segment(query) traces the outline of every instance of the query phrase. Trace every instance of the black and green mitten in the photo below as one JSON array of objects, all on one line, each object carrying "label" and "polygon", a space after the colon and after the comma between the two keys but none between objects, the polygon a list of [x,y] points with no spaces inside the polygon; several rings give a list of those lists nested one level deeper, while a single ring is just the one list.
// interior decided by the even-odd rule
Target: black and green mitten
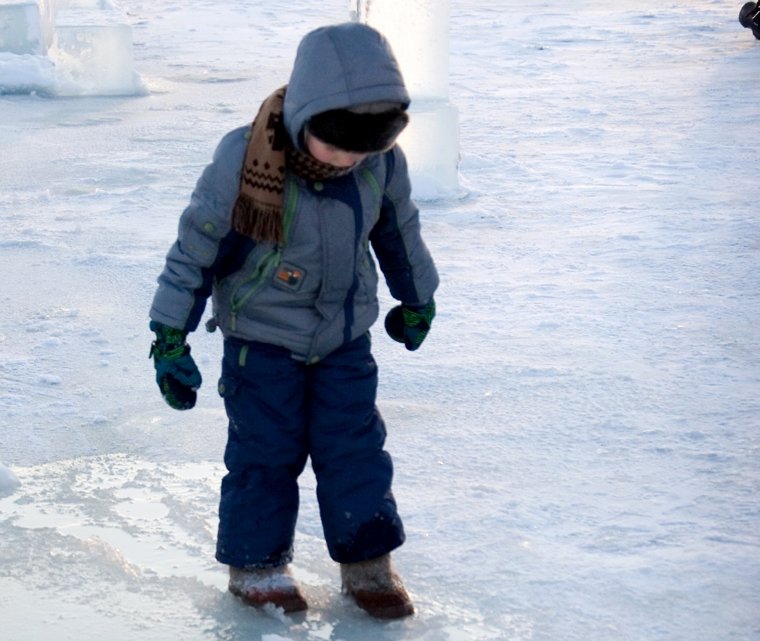
[{"label": "black and green mitten", "polygon": [[404,344],[407,350],[413,351],[419,348],[430,330],[432,321],[435,315],[435,304],[432,299],[427,304],[420,306],[402,304],[391,309],[385,317],[385,330],[393,340]]},{"label": "black and green mitten", "polygon": [[201,375],[190,353],[190,348],[186,341],[186,332],[162,324],[155,321],[150,321],[150,329],[156,333],[156,339],[151,346],[150,355],[153,359],[156,372],[156,380],[162,395],[167,404],[174,409],[181,410],[191,409],[195,405],[197,397],[196,390],[200,387],[202,380]]}]

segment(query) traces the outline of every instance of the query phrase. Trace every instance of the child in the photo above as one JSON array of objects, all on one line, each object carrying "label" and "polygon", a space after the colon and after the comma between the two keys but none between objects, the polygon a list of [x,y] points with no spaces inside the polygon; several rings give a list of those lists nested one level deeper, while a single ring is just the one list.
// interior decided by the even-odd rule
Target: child
[{"label": "child", "polygon": [[385,325],[390,336],[413,351],[424,341],[435,312],[433,295],[438,283],[436,268],[420,235],[418,211],[411,200],[405,157],[394,141],[407,123],[408,94],[387,40],[367,25],[349,23],[313,30],[300,43],[289,83],[265,100],[252,126],[227,133],[201,177],[180,220],[178,238],[168,254],[149,316],[156,339],[151,348],[158,385],[167,403],[175,409],[193,408],[201,378],[184,338],[197,328],[209,294],[213,296],[213,318],[206,327],[220,327],[225,338],[220,390],[229,419],[225,464],[228,471],[222,482],[216,559],[230,566],[230,591],[252,605],[274,604],[288,612],[306,609],[306,602],[289,570],[299,498],[297,480],[309,456],[317,481],[317,494],[324,534],[331,557],[341,565],[343,591],[375,618],[397,618],[413,614],[413,605],[388,556],[406,538],[391,489],[393,462],[384,448],[386,429],[375,405],[377,376],[368,330],[378,316],[377,279],[370,243],[392,295],[402,303],[387,314]]}]

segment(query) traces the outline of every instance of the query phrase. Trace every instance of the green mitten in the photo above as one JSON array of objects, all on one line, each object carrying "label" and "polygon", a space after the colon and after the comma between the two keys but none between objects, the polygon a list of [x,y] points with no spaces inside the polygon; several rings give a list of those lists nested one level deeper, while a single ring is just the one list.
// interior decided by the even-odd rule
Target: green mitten
[{"label": "green mitten", "polygon": [[184,331],[169,327],[155,321],[150,321],[150,329],[156,333],[156,340],[152,343],[149,357],[153,357],[156,374],[156,380],[162,395],[164,399],[170,407],[179,410],[191,409],[195,405],[197,397],[196,390],[200,387],[202,380],[201,375],[190,353],[190,348],[185,341],[186,335]]},{"label": "green mitten", "polygon": [[391,309],[385,317],[385,330],[392,339],[405,345],[406,349],[413,351],[419,348],[430,330],[432,321],[435,315],[435,304],[432,299],[426,305],[417,306],[402,304]]}]

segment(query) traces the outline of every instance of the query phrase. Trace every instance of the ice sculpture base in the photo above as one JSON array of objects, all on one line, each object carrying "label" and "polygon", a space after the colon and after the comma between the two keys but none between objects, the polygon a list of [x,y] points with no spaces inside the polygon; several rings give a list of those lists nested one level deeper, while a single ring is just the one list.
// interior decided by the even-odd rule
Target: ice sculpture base
[{"label": "ice sculpture base", "polygon": [[420,201],[455,197],[459,194],[458,177],[459,151],[458,111],[449,101],[413,101],[410,110],[411,125],[400,135],[399,142],[407,157],[412,185],[412,197]]}]

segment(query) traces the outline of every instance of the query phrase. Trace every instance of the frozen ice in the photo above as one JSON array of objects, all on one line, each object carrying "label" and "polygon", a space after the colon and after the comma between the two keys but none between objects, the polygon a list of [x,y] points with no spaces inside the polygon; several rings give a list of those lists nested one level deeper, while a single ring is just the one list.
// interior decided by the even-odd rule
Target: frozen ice
[{"label": "frozen ice", "polygon": [[430,100],[428,101],[413,101],[410,110],[410,125],[399,138],[399,143],[407,156],[414,198],[426,201],[455,196],[459,193],[458,186],[458,165],[459,161],[458,132],[458,111],[449,101]]},{"label": "frozen ice", "polygon": [[[54,17],[56,6],[56,0],[0,0],[0,53],[44,55],[52,42]],[[58,0],[59,3],[65,0]]]},{"label": "frozen ice", "polygon": [[412,3],[405,0],[356,0],[353,14],[359,21],[367,23],[385,35],[391,45],[399,63],[406,83],[415,99],[446,99],[449,94],[449,40],[448,36],[449,2],[438,0],[418,0]]},{"label": "frozen ice", "polygon": [[0,464],[0,497],[12,494],[20,485],[20,481],[14,472],[4,465]]},{"label": "frozen ice", "polygon": [[42,20],[39,7],[36,2],[11,3],[7,2],[0,2],[0,52],[15,54],[31,54],[40,55],[45,53],[46,48],[43,33]]},{"label": "frozen ice", "polygon": [[129,25],[111,21],[100,23],[93,23],[91,18],[75,12],[66,12],[66,14],[75,13],[74,20],[68,23],[56,25],[56,42],[50,53],[51,57],[61,70],[59,95],[114,95],[135,93],[139,85],[133,68],[132,39],[132,31]]},{"label": "frozen ice", "polygon": [[[372,347],[381,370],[379,408],[385,418],[408,542],[393,556],[419,611],[403,623],[374,623],[341,598],[339,569],[325,551],[311,470],[304,472],[293,570],[313,607],[291,623],[247,609],[227,592],[228,573],[214,560],[218,498],[228,423],[215,386],[221,367],[221,335],[198,331],[189,338],[205,379],[193,412],[174,412],[160,399],[150,359],[147,314],[157,275],[195,182],[224,132],[253,118],[262,98],[287,78],[296,44],[312,28],[346,19],[346,3],[307,0],[164,2],[128,0],[137,66],[156,90],[146,100],[0,98],[0,460],[22,483],[0,501],[0,641],[277,641],[760,641],[760,452],[757,434],[760,414],[760,222],[756,189],[760,43],[736,20],[740,3],[696,0],[555,3],[548,12],[529,0],[451,2],[449,92],[460,118],[460,174],[468,198],[420,205],[425,237],[441,273],[437,318],[421,351],[411,354],[375,327]],[[47,56],[8,54],[35,70],[15,78],[26,83],[45,75]],[[395,303],[381,286],[382,312]]]},{"label": "frozen ice", "polygon": [[[37,0],[37,2],[13,3],[0,1],[0,93],[21,93],[35,91],[64,96],[81,95],[128,95],[145,92],[140,80],[134,70],[132,29],[119,9],[106,0]],[[48,59],[54,67],[53,77],[48,73],[41,77],[29,78],[29,69],[34,76],[35,62],[21,56],[37,55],[36,66],[49,70],[45,63]]]},{"label": "frozen ice", "polygon": [[52,93],[55,82],[55,69],[52,62],[45,56],[25,54],[21,55],[0,52],[0,95],[7,94],[27,94],[35,92],[44,93]]},{"label": "frozen ice", "polygon": [[124,21],[123,15],[111,5],[94,0],[68,0],[67,7],[57,10],[55,27],[56,39],[50,55],[61,70],[58,95],[110,95],[133,94],[139,91],[140,83],[134,72],[133,55],[132,28]]},{"label": "frozen ice", "polygon": [[412,99],[410,125],[398,140],[408,158],[414,198],[418,200],[432,200],[459,195],[458,180],[458,111],[449,101],[449,1],[421,0],[414,2],[399,0],[354,0],[349,6],[354,19],[368,24],[384,34],[393,48]]}]

